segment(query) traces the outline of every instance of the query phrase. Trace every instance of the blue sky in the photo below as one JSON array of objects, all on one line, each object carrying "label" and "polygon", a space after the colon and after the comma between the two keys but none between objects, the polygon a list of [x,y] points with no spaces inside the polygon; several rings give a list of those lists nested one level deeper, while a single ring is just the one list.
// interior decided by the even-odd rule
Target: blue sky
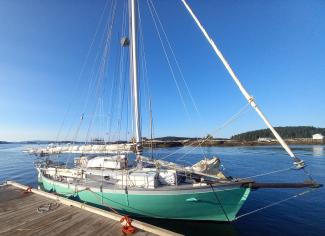
[{"label": "blue sky", "polygon": [[[2,0],[0,6],[0,140],[56,139],[62,123],[63,125],[58,139],[85,138],[92,120],[90,137],[109,136],[115,133],[131,132],[127,102],[118,103],[118,94],[111,92],[117,73],[117,64],[120,53],[119,38],[122,34],[121,27],[123,16],[123,1],[118,1],[109,58],[98,95],[88,98],[94,91],[92,71],[100,71],[96,56],[104,51],[103,36],[105,32],[105,24],[109,18],[112,1],[96,0],[19,1],[15,0]],[[232,66],[240,79],[275,126],[306,125],[325,127],[325,2],[320,0],[276,1],[202,0],[188,0],[190,5]],[[239,132],[266,127],[251,109],[237,120],[217,133],[213,132],[247,103],[181,3],[175,0],[153,0],[154,4],[199,112],[194,107],[185,85],[169,52],[176,79],[188,111],[186,112],[166,60],[147,5],[145,0],[140,0],[141,25],[147,66],[147,77],[144,79],[144,66],[140,66],[143,134],[148,137],[148,112],[146,88],[149,87],[152,100],[155,136],[175,135],[184,136],[201,136],[210,133],[220,137],[228,137]],[[126,83],[128,73],[125,69],[122,86],[125,95],[128,91]],[[111,117],[112,122],[105,118],[92,118],[91,114],[96,114],[100,117]],[[123,121],[119,129],[117,119],[121,114]],[[79,116],[85,114],[81,124]]]}]

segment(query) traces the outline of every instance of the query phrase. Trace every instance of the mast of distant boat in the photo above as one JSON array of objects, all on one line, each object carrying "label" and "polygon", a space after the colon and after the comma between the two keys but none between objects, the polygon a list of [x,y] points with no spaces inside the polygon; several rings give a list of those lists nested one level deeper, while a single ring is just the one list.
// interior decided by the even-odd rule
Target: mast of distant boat
[{"label": "mast of distant boat", "polygon": [[136,9],[137,0],[129,0],[129,17],[130,19],[129,24],[129,28],[131,40],[130,45],[130,73],[132,89],[133,107],[133,117],[134,127],[136,156],[140,156],[142,151],[141,128],[140,119],[140,115],[139,92],[138,72],[137,63],[137,34],[136,29],[137,31],[137,23],[136,18],[137,14]]},{"label": "mast of distant boat", "polygon": [[232,78],[233,79],[248,102],[255,110],[265,123],[279,142],[289,155],[291,157],[292,157],[297,168],[303,168],[304,166],[304,161],[295,156],[295,155],[290,148],[274,128],[270,122],[264,114],[259,108],[256,103],[253,96],[250,95],[245,88],[236,75],[223,55],[213,40],[206,31],[203,26],[187,3],[186,0],[181,0],[199,28],[213,49],[222,62],[225,67]]}]

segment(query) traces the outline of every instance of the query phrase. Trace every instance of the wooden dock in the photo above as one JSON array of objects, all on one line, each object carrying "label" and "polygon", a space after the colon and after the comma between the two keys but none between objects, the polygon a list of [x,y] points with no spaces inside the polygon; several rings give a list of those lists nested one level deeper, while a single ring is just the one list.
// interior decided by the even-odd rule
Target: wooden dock
[{"label": "wooden dock", "polygon": [[[122,216],[75,201],[57,196],[37,189],[32,189],[29,193],[23,192],[29,187],[13,182],[9,181],[5,184],[0,186],[0,235],[22,235],[26,236],[31,235],[88,235],[123,235],[121,230],[123,225],[119,222]],[[175,236],[181,235],[146,223],[144,223],[133,219],[132,224],[136,228],[136,232],[131,235],[138,236],[167,235]]]}]

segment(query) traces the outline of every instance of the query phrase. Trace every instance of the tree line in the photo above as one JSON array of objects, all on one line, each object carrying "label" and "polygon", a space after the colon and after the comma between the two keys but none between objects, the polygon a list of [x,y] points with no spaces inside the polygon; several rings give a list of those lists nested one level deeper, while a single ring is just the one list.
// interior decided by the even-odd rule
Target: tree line
[{"label": "tree line", "polygon": [[[289,127],[275,127],[275,128],[280,135],[285,139],[296,138],[311,138],[313,134],[319,133],[325,136],[325,128],[319,128],[311,126],[297,126],[293,127],[291,126]],[[250,131],[232,136],[231,139],[238,140],[254,141],[260,138],[268,137],[275,138],[272,133],[269,129],[262,129],[260,130]]]}]

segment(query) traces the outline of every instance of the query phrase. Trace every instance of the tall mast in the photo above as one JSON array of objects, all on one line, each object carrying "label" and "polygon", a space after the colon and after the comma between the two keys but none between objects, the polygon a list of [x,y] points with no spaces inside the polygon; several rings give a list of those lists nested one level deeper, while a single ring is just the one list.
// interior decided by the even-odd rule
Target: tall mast
[{"label": "tall mast", "polygon": [[295,156],[291,149],[290,148],[274,128],[264,114],[259,108],[256,103],[253,97],[249,94],[240,81],[219,49],[215,43],[206,31],[203,26],[187,3],[186,0],[181,0],[188,11],[203,34],[217,55],[220,59],[230,75],[248,102],[255,110],[265,123],[271,131],[278,141],[286,151],[293,159],[294,160],[294,164],[299,168],[303,168],[304,166],[304,162]]},{"label": "tall mast", "polygon": [[137,0],[129,0],[129,14],[130,22],[129,27],[131,40],[130,45],[130,74],[132,87],[133,107],[133,113],[134,131],[136,146],[136,155],[140,155],[142,150],[141,133],[140,115],[139,94],[138,70],[137,63],[137,43],[136,45],[137,39],[137,13],[136,8]]}]

